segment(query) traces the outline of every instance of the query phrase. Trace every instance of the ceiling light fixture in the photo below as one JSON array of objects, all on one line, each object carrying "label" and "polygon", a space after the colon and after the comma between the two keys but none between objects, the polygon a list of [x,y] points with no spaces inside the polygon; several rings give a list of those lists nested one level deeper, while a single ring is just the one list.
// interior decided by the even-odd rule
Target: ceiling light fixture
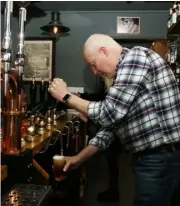
[{"label": "ceiling light fixture", "polygon": [[62,23],[60,21],[60,13],[56,11],[57,12],[51,12],[51,22],[48,23],[50,24],[41,27],[41,31],[42,30],[46,32],[50,33],[54,35],[56,35],[69,32],[71,30],[67,27],[62,25]]}]

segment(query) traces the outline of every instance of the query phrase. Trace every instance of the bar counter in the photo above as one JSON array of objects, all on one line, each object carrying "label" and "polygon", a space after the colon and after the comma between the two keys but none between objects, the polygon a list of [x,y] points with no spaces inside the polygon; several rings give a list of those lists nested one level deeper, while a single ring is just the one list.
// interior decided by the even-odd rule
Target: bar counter
[{"label": "bar counter", "polygon": [[[56,202],[62,203],[67,201],[67,199],[71,199],[74,203],[77,202],[80,197],[80,186],[81,168],[78,169],[69,173],[67,179],[66,183],[64,183],[68,189],[68,198],[62,201],[60,197],[54,197],[56,193],[56,185],[53,174],[49,169],[43,167],[43,163],[36,157],[40,157],[40,159],[43,159],[43,162],[50,161],[45,158],[39,155],[41,151],[45,148],[52,133],[55,130],[53,129],[61,131],[67,122],[72,120],[72,114],[66,113],[59,117],[57,127],[47,131],[42,135],[33,136],[33,141],[31,142],[25,141],[27,135],[26,131],[23,132],[21,146],[22,147],[20,155],[12,155],[2,154],[2,164],[1,169],[2,179],[1,177],[2,185],[2,194],[7,194],[14,186],[15,188],[18,183],[20,188],[23,187],[28,187],[28,184],[32,188],[36,188],[32,185],[45,185],[52,187],[51,194],[51,202],[49,205],[53,204],[54,206]],[[83,138],[85,138],[85,127],[83,129]],[[22,121],[28,126],[28,120]],[[50,163],[47,167],[53,169]],[[82,120],[84,127],[86,126]],[[48,159],[52,159],[50,156]],[[4,171],[6,167],[6,172]],[[63,203],[62,205],[67,205]],[[20,185],[24,184],[25,186]]]}]

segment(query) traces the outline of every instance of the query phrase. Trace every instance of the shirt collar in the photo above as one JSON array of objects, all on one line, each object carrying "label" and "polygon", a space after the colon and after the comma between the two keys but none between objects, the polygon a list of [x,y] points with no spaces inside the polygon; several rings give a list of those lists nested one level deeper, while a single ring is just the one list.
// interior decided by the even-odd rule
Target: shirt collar
[{"label": "shirt collar", "polygon": [[129,52],[129,49],[125,47],[124,47],[121,53],[120,52],[120,56],[118,62],[116,66],[116,71],[119,67],[119,66],[128,52]]},{"label": "shirt collar", "polygon": [[117,74],[117,73],[119,66],[125,57],[126,55],[129,51],[129,49],[125,47],[123,47],[123,49],[121,53],[120,54],[118,62],[116,66],[116,70],[115,71],[113,85],[116,78]]}]

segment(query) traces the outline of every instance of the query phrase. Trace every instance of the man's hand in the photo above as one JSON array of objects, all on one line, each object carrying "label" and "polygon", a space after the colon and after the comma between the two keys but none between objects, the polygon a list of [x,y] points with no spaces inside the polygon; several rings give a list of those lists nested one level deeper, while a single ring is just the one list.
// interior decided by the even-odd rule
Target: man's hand
[{"label": "man's hand", "polygon": [[76,156],[72,156],[72,157],[65,156],[64,158],[66,162],[66,165],[64,166],[63,171],[66,172],[70,170],[75,169],[79,167],[81,163],[80,160],[77,155]]},{"label": "man's hand", "polygon": [[83,115],[85,114],[80,113],[79,115],[80,119],[84,121],[85,122],[87,122],[87,116]]},{"label": "man's hand", "polygon": [[48,89],[48,90],[54,98],[60,101],[62,101],[63,97],[68,93],[71,93],[68,90],[67,85],[63,80],[63,79],[56,78],[54,79],[53,80],[49,88]]},{"label": "man's hand", "polygon": [[63,170],[63,171],[67,172],[66,171],[73,169],[76,169],[78,167],[83,163],[90,158],[99,151],[99,147],[98,147],[94,145],[90,145],[86,146],[83,150],[82,149],[80,153],[74,156],[70,157],[66,157],[66,156],[64,157],[66,162],[66,164]]},{"label": "man's hand", "polygon": [[70,93],[68,90],[66,83],[61,79],[55,78],[52,82],[48,89],[48,90],[54,98],[62,102],[63,102],[63,97],[67,94],[69,94],[71,96],[66,103],[68,106],[82,113],[86,116],[87,116],[88,108],[89,101],[82,99],[79,97]]}]

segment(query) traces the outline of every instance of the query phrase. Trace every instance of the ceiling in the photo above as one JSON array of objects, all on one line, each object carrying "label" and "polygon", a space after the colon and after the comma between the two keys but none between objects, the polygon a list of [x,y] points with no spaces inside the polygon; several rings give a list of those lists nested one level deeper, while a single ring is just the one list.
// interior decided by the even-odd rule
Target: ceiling
[{"label": "ceiling", "polygon": [[[106,11],[125,10],[169,10],[173,3],[172,1],[41,1],[37,1],[32,3],[44,11],[94,11]],[[4,2],[2,2],[2,7],[4,7]]]},{"label": "ceiling", "polygon": [[96,11],[100,10],[101,11],[106,10],[104,11],[119,10],[169,10],[173,3],[172,1],[166,1],[168,2],[162,1],[114,1],[42,1],[38,3],[35,4],[39,7],[45,11],[54,11],[58,10],[63,11]]}]

